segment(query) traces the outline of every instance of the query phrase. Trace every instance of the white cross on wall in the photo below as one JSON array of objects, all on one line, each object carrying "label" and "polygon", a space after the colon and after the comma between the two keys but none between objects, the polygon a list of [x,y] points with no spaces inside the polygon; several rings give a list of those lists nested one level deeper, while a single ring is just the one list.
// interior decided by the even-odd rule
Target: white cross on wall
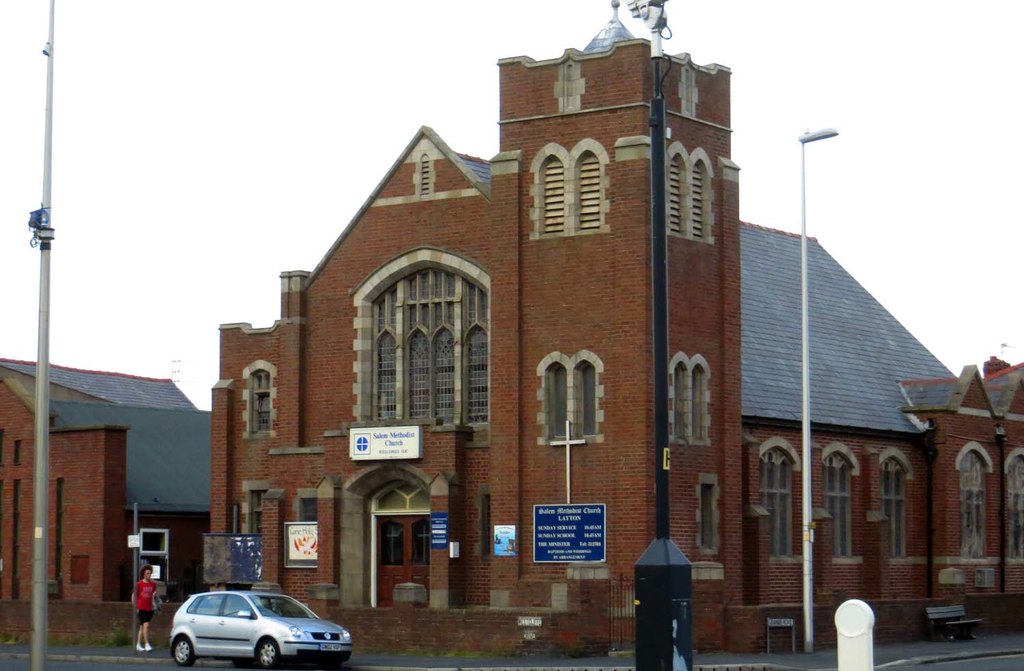
[{"label": "white cross on wall", "polygon": [[565,447],[565,466],[566,488],[566,504],[571,503],[571,447],[577,445],[586,445],[586,440],[582,438],[578,439],[571,439],[571,422],[566,419],[565,426],[565,438],[562,440],[553,439],[549,441],[549,444],[556,447]]}]

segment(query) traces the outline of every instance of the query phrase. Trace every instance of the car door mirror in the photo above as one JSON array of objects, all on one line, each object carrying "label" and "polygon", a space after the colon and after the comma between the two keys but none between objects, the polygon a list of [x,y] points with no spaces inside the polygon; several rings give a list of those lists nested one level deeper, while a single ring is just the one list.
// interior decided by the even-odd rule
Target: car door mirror
[{"label": "car door mirror", "polygon": [[252,611],[247,609],[243,610],[239,610],[237,613],[237,616],[243,618],[251,619],[255,619]]}]

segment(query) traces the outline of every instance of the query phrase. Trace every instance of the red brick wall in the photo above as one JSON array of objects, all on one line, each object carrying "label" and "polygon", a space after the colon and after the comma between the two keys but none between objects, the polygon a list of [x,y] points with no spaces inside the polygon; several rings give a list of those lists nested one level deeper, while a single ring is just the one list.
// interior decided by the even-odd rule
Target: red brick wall
[{"label": "red brick wall", "polygon": [[[132,514],[126,510],[126,468],[127,430],[122,426],[51,430],[49,443],[48,558],[47,577],[55,582],[57,597],[76,601],[110,601],[128,598],[131,587],[132,555],[126,544],[132,525]],[[17,598],[28,601],[31,595],[34,514],[33,507],[35,430],[33,417],[23,402],[5,385],[0,383],[0,426],[4,431],[4,456],[0,471],[0,481],[4,481],[1,519],[3,544],[0,551],[4,569],[0,574],[0,598],[13,599],[17,580]],[[201,534],[209,529],[206,515],[155,517],[141,514],[140,527],[171,530],[172,579],[183,580],[185,566],[201,566]],[[17,562],[14,557],[14,483],[20,480]],[[57,480],[63,480],[62,531],[58,533]],[[14,440],[21,440],[20,463],[14,464]],[[61,544],[59,576],[57,570],[57,543]],[[73,580],[73,564],[81,574]]]}]

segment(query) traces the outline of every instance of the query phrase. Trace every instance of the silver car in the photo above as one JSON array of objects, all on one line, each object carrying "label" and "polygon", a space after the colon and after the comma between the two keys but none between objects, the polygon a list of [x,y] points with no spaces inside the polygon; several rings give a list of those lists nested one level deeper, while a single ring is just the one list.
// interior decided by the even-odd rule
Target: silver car
[{"label": "silver car", "polygon": [[193,595],[183,603],[174,615],[170,639],[170,653],[178,666],[192,666],[198,657],[230,659],[236,667],[245,668],[255,665],[264,668],[274,668],[283,660],[316,664],[328,668],[337,668],[350,658],[353,640],[346,629],[332,622],[322,619],[298,601],[282,594],[248,591],[216,591]]}]

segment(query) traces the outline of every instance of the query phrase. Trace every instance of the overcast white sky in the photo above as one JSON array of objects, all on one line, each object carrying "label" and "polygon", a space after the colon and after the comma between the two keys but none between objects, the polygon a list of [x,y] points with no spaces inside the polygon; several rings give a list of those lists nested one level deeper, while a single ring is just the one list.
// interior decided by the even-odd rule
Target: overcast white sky
[{"label": "overcast white sky", "polygon": [[[51,363],[175,379],[198,407],[207,408],[218,373],[219,324],[235,321],[268,327],[279,315],[279,272],[313,269],[421,125],[429,125],[457,151],[490,159],[497,151],[497,59],[522,54],[543,60],[586,45],[612,15],[610,0],[494,0],[451,3],[405,0],[377,3],[317,0],[58,0],[56,19],[52,224]],[[1001,353],[1012,362],[1024,360],[1024,311],[1020,307],[1021,191],[1024,130],[1020,85],[1022,9],[1005,1],[863,0],[856,2],[733,0],[671,0],[667,6],[672,36],[664,50],[732,69],[733,158],[741,167],[741,219],[799,233],[799,135],[808,128],[837,127],[840,137],[808,146],[808,230],[953,372]],[[41,203],[48,0],[1,0],[0,25],[0,358],[37,359],[39,251],[29,247],[28,213]],[[623,6],[619,15],[635,36],[649,35]]]}]

